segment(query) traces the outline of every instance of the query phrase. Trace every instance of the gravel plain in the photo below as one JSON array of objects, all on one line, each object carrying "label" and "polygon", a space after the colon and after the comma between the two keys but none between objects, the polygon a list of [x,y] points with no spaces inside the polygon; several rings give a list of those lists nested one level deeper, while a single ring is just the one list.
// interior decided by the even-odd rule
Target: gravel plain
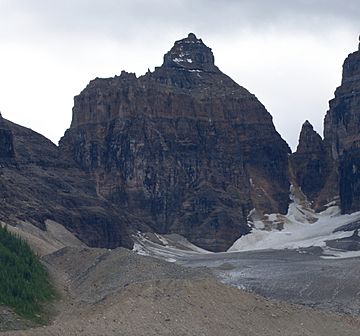
[{"label": "gravel plain", "polygon": [[[293,263],[298,269],[302,262],[314,263],[313,271],[317,266],[318,256],[303,256],[297,253],[286,256],[270,253],[241,254],[234,256],[223,254],[199,255],[196,259],[193,254],[188,252],[182,260],[178,259],[176,263],[137,254],[131,251],[120,248],[112,250],[87,248],[56,223],[48,222],[48,232],[38,231],[31,225],[23,223],[17,230],[41,256],[60,293],[60,299],[48,306],[44,317],[49,319],[49,324],[42,326],[36,326],[18,318],[7,308],[0,309],[0,331],[2,335],[23,336],[113,336],[117,335],[138,336],[146,335],[203,336],[240,336],[268,336],[272,335],[289,336],[339,336],[359,336],[360,320],[357,315],[341,314],[330,312],[326,309],[318,310],[291,303],[288,296],[281,297],[282,293],[288,293],[285,289],[292,286],[287,278],[276,277],[280,268]],[[244,281],[248,281],[248,285],[265,284],[257,288],[265,288],[268,281],[271,293],[278,293],[280,300],[276,300],[238,289]],[[227,285],[219,281],[224,274],[231,275]],[[273,272],[265,272],[278,263]],[[298,288],[293,286],[292,298]],[[344,271],[350,266],[344,263]],[[19,330],[1,331],[8,328]],[[271,296],[265,290],[264,295]],[[268,274],[273,274],[273,281]],[[66,246],[69,241],[72,246]]]},{"label": "gravel plain", "polygon": [[110,251],[103,249],[92,249],[81,247],[65,247],[43,258],[61,293],[61,299],[53,304],[53,317],[49,325],[37,327],[31,329],[3,332],[4,335],[41,336],[80,335],[94,336],[123,335],[136,336],[145,335],[208,336],[229,335],[268,336],[272,335],[295,336],[317,335],[318,336],[359,335],[360,321],[357,317],[336,314],[272,300],[220,283],[207,269],[189,268],[149,257],[140,256],[130,251],[121,248]]}]

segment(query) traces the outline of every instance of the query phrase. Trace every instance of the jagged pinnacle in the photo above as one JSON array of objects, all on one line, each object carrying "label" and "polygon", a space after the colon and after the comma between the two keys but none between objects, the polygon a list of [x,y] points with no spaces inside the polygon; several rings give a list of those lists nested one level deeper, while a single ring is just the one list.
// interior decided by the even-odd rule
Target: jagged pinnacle
[{"label": "jagged pinnacle", "polygon": [[170,51],[164,55],[164,60],[163,67],[169,68],[173,68],[184,69],[192,71],[197,71],[218,72],[219,70],[214,63],[214,57],[212,52],[210,48],[205,45],[201,39],[197,38],[194,33],[189,33],[187,37],[181,40],[176,41],[174,45]]},{"label": "jagged pinnacle", "polygon": [[307,120],[303,123],[303,126],[301,127],[309,127],[313,128],[312,124]]}]

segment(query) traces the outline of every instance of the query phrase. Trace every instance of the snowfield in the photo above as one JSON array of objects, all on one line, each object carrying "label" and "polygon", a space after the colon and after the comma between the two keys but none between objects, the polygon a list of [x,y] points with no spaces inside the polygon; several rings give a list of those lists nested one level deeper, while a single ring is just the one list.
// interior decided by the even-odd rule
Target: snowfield
[{"label": "snowfield", "polygon": [[[228,249],[227,253],[263,250],[295,250],[304,249],[312,247],[319,247],[323,249],[323,254],[322,258],[347,258],[360,257],[360,251],[336,249],[332,248],[327,245],[327,241],[336,241],[357,235],[357,231],[353,230],[344,231],[340,229],[346,225],[359,222],[360,228],[360,212],[346,215],[342,215],[338,206],[334,205],[336,202],[329,203],[326,210],[317,214],[304,202],[299,199],[291,187],[291,198],[292,202],[289,206],[287,215],[275,214],[265,215],[263,219],[254,219],[250,217],[256,217],[256,212],[254,209],[250,214],[249,223],[253,228],[251,233],[240,238]],[[177,235],[171,235],[163,236],[155,234],[155,239],[149,239],[146,235],[138,233],[134,247],[134,250],[143,255],[149,255],[161,257],[169,261],[174,262],[180,258],[198,254],[212,253],[192,244],[182,237]]]},{"label": "snowfield", "polygon": [[294,201],[290,204],[288,212],[286,216],[278,215],[268,215],[274,221],[283,222],[283,229],[279,230],[275,229],[268,231],[262,228],[266,226],[261,220],[254,222],[254,228],[251,233],[238,239],[228,251],[230,252],[243,251],[249,251],[271,249],[295,249],[313,247],[320,247],[324,249],[325,254],[333,254],[334,257],[351,257],[360,256],[360,251],[350,251],[339,253],[338,251],[331,249],[326,246],[326,241],[336,240],[353,236],[354,231],[339,231],[335,232],[335,230],[343,226],[360,220],[360,211],[349,215],[341,215],[340,210],[338,206],[330,206],[324,211],[320,213],[316,213]]}]

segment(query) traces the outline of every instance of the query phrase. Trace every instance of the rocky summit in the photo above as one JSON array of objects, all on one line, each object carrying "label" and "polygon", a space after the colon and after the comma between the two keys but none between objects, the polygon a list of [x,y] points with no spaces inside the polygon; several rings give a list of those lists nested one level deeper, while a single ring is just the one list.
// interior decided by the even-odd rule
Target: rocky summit
[{"label": "rocky summit", "polygon": [[192,33],[188,37],[176,42],[171,50],[165,54],[162,66],[138,78],[133,74],[123,71],[120,76],[106,79],[95,78],[75,99],[71,126],[60,142],[60,151],[75,161],[92,179],[98,195],[135,220],[132,230],[140,229],[136,225],[141,222],[141,229],[163,233],[179,233],[197,245],[213,251],[224,251],[240,236],[249,232],[247,217],[252,208],[265,212],[286,212],[289,201],[288,156],[290,149],[275,129],[270,115],[256,97],[220,71],[215,64],[212,50]]}]

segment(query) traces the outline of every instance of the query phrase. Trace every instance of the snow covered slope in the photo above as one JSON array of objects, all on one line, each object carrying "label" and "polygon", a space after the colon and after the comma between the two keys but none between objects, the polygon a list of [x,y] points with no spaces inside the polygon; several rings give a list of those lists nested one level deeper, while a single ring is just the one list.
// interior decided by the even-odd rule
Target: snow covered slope
[{"label": "snow covered slope", "polygon": [[[290,191],[292,201],[286,215],[276,214],[265,215],[261,218],[256,216],[255,210],[250,214],[249,223],[253,228],[252,232],[242,237],[235,242],[226,253],[262,250],[281,250],[285,249],[296,250],[301,250],[312,247],[320,247],[323,251],[323,258],[339,258],[360,257],[360,238],[357,233],[360,228],[360,212],[347,215],[341,215],[339,207],[333,202],[328,204],[326,210],[316,214],[300,195],[292,187]],[[201,249],[190,243],[183,237],[176,235],[163,236],[155,234],[139,234],[135,238],[134,250],[141,254],[156,256],[173,262],[177,260],[201,254],[208,253],[208,251]]]},{"label": "snow covered slope", "polygon": [[332,241],[339,242],[347,238],[358,236],[357,227],[360,227],[360,212],[347,215],[341,215],[339,207],[335,205],[335,202],[329,203],[327,209],[321,213],[316,213],[296,196],[295,196],[291,189],[291,196],[292,202],[289,206],[288,213],[285,215],[276,214],[266,215],[264,219],[252,221],[253,228],[251,233],[238,239],[228,251],[228,252],[261,250],[268,249],[298,249],[312,247],[319,247],[323,248],[324,254],[330,257],[349,257],[360,256],[360,251],[342,251],[339,249],[331,248],[327,245],[337,245],[335,244],[326,244]]}]

